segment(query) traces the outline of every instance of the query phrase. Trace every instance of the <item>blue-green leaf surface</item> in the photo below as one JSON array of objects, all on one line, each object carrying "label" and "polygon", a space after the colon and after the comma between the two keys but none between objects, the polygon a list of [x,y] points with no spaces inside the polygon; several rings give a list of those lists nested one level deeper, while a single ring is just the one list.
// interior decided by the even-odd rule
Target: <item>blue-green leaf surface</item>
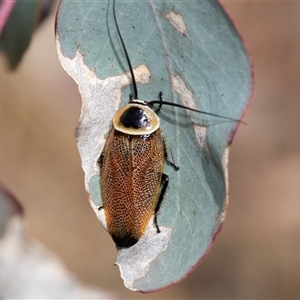
[{"label": "blue-green leaf surface", "polygon": [[[246,51],[236,30],[220,4],[215,1],[150,1],[116,1],[116,9],[119,25],[138,81],[139,99],[148,101],[157,99],[159,91],[163,92],[164,100],[233,118],[240,119],[251,93],[252,86],[251,67]],[[146,292],[158,290],[177,282],[188,274],[206,255],[223,222],[228,202],[227,187],[227,170],[228,148],[239,123],[171,107],[165,105],[159,115],[169,155],[181,168],[177,172],[166,164],[164,171],[171,179],[157,219],[162,233],[157,234],[152,220],[148,225],[146,232],[140,241],[131,248],[118,251],[117,262],[126,286],[131,289]],[[97,160],[102,151],[113,116],[119,107],[127,103],[131,88],[127,65],[113,19],[111,1],[71,1],[63,0],[59,8],[57,18],[57,50],[62,65],[78,84],[83,102],[82,111],[76,134],[80,154],[85,175],[85,183],[91,205],[102,224],[106,226],[105,217],[98,207],[102,204],[99,182],[99,171]]]}]

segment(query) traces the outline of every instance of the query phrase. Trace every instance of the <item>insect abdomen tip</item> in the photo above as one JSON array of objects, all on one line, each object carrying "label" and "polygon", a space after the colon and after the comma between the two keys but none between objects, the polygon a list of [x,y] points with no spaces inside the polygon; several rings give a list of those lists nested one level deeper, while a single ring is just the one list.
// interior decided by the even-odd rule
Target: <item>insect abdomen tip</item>
[{"label": "insect abdomen tip", "polygon": [[138,239],[133,236],[130,234],[127,235],[122,237],[114,236],[116,235],[112,234],[112,238],[119,249],[120,248],[129,248],[131,247],[138,242]]}]

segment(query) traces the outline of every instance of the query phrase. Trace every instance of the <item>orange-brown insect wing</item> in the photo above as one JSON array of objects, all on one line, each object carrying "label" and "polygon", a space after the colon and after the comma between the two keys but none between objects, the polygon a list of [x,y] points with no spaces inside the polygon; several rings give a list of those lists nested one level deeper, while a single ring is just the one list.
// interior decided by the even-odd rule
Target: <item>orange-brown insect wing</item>
[{"label": "orange-brown insect wing", "polygon": [[104,211],[109,232],[114,237],[127,239],[131,237],[138,241],[145,230],[151,216],[154,212],[158,200],[161,183],[161,178],[165,157],[165,148],[162,134],[159,129],[152,134],[150,138],[144,139],[140,136],[128,136],[113,129],[109,136],[103,152],[103,159],[101,167],[101,185]]},{"label": "orange-brown insect wing", "polygon": [[124,235],[129,231],[133,231],[130,227],[131,221],[134,217],[134,208],[131,201],[132,197],[131,176],[132,171],[130,159],[130,153],[129,142],[126,136],[123,135],[112,129],[104,148],[100,176],[101,174],[101,185],[103,204],[108,230],[120,236]]},{"label": "orange-brown insect wing", "polygon": [[153,133],[150,139],[146,141],[136,137],[132,143],[132,151],[133,155],[132,159],[133,163],[132,184],[133,188],[133,198],[135,210],[137,214],[136,225],[140,231],[140,235],[143,234],[151,216],[154,212],[159,196],[161,184],[161,179],[165,157],[164,139],[161,132],[159,129]]}]

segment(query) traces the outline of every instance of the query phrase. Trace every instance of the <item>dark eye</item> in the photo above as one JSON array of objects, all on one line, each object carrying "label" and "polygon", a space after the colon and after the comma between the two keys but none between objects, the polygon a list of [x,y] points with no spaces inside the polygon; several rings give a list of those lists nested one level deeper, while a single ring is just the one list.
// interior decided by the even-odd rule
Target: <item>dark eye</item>
[{"label": "dark eye", "polygon": [[135,107],[130,107],[124,112],[120,118],[121,123],[126,127],[131,127],[136,129],[139,128],[146,127],[149,121],[147,116],[145,112],[141,108]]}]

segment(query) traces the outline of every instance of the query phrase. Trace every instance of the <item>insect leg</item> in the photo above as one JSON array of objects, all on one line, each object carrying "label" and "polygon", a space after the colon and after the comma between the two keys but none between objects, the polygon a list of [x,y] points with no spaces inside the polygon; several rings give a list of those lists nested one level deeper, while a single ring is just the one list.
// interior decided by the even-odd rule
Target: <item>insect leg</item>
[{"label": "insect leg", "polygon": [[160,206],[164,197],[164,195],[166,191],[169,181],[169,176],[163,173],[161,179],[163,183],[163,187],[162,187],[160,195],[156,206],[155,209],[154,223],[156,227],[157,231],[157,233],[160,233],[160,230],[157,221],[157,215],[160,208]]},{"label": "insect leg", "polygon": [[168,157],[168,154],[165,148],[165,157],[168,164],[170,165],[177,171],[179,170],[179,166],[178,166],[174,163],[174,159],[172,154],[172,150],[171,153],[172,160],[171,161]]},{"label": "insect leg", "polygon": [[[97,164],[98,162],[100,169],[102,166],[104,155],[102,152],[97,161]],[[103,205],[99,207],[98,208],[99,212],[102,208],[103,210]]]},{"label": "insect leg", "polygon": [[98,159],[97,162],[98,163],[101,168],[102,166],[102,165],[104,154],[102,153]]},{"label": "insect leg", "polygon": [[157,113],[159,112],[161,108],[163,103],[162,104],[163,98],[163,94],[160,90],[159,95],[159,103],[160,101],[159,106],[158,108],[154,110],[156,114]]}]

